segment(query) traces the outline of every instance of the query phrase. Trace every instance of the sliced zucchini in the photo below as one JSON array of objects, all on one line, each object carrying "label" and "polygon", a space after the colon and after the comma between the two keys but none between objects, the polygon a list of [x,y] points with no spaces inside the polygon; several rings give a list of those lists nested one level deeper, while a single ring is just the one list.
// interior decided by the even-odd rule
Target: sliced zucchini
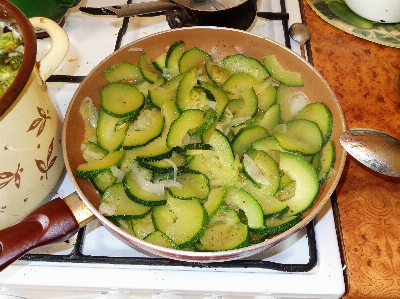
[{"label": "sliced zucchini", "polygon": [[269,77],[269,73],[263,65],[257,59],[240,54],[234,54],[224,58],[222,62],[224,67],[230,72],[233,73],[244,72],[249,74],[255,78],[260,81],[264,80]]},{"label": "sliced zucchini", "polygon": [[217,114],[217,120],[220,120],[226,107],[228,103],[229,99],[225,92],[224,92],[220,89],[212,84],[208,82],[202,82],[201,81],[200,86],[210,91],[212,94],[216,103],[215,110]]},{"label": "sliced zucchini", "polygon": [[246,150],[250,148],[253,142],[269,136],[269,134],[266,129],[260,126],[256,125],[257,126],[248,127],[241,130],[239,132],[232,141],[232,148],[234,153],[240,157],[246,152]]},{"label": "sliced zucchini", "polygon": [[196,47],[194,47],[185,51],[182,55],[179,60],[179,68],[181,73],[186,71],[195,66],[203,70],[203,73],[205,73],[205,63],[211,61],[211,56],[206,52]]},{"label": "sliced zucchini", "polygon": [[107,113],[100,107],[97,128],[97,137],[99,145],[103,148],[110,152],[116,151],[121,148],[128,128],[129,124],[125,122],[121,126],[121,122],[126,118],[117,118],[112,116]]},{"label": "sliced zucchini", "polygon": [[155,231],[155,227],[154,226],[151,212],[144,217],[139,219],[132,219],[132,225],[133,231],[135,236],[141,239],[143,239],[147,236]]},{"label": "sliced zucchini", "polygon": [[160,87],[161,88],[151,89],[150,88],[148,96],[152,104],[159,108],[161,108],[165,103],[166,102],[171,100],[175,101],[176,96],[176,92],[175,90],[171,90]]},{"label": "sliced zucchini", "polygon": [[258,107],[258,99],[256,94],[253,88],[249,88],[244,90],[241,94],[241,98],[232,100],[231,99],[228,103],[228,107],[232,113],[234,118],[245,117],[250,117],[254,116],[257,111]]},{"label": "sliced zucchini", "polygon": [[166,67],[166,59],[167,53],[165,52],[163,52],[154,59],[152,60],[152,64],[162,73],[163,73]]},{"label": "sliced zucchini", "polygon": [[95,143],[88,141],[90,142],[88,142],[84,144],[84,148],[82,153],[84,158],[86,162],[88,162],[102,158],[108,154],[108,151],[102,148],[102,147]]},{"label": "sliced zucchini", "polygon": [[258,82],[254,77],[247,73],[243,72],[238,72],[240,73],[235,73],[230,76],[223,85],[222,89],[230,95],[230,98],[239,98],[242,92],[247,89],[256,86]]},{"label": "sliced zucchini", "polygon": [[322,184],[328,179],[332,171],[335,162],[335,158],[336,156],[334,144],[332,140],[329,140],[322,148],[320,154],[321,167],[318,173],[318,175],[319,183]]},{"label": "sliced zucchini", "polygon": [[135,122],[131,124],[128,130],[124,139],[123,146],[124,149],[129,149],[146,144],[152,140],[160,136],[163,130],[164,126],[164,118],[159,109],[147,109],[142,111],[138,118]]},{"label": "sliced zucchini", "polygon": [[149,243],[163,247],[170,248],[174,248],[173,244],[172,244],[170,239],[163,233],[159,231],[155,231],[153,232],[144,238],[144,241],[149,242]]},{"label": "sliced zucchini", "polygon": [[200,251],[218,251],[235,249],[243,247],[248,245],[248,234],[249,234],[247,226],[241,222],[237,213],[233,210],[225,208],[221,208],[211,220],[205,229],[204,233],[195,245],[196,249]]},{"label": "sliced zucchini", "polygon": [[301,216],[297,215],[298,216],[288,216],[269,218],[265,220],[265,225],[267,228],[267,234],[277,234],[287,230],[291,228],[297,224],[301,221]]},{"label": "sliced zucchini", "polygon": [[279,144],[283,149],[299,153],[306,155],[312,155],[317,153],[321,150],[322,144],[322,134],[318,126],[313,122],[308,120],[302,119],[296,119],[289,122],[285,124],[281,124],[275,127],[273,131],[273,135],[277,140]]},{"label": "sliced zucchini", "polygon": [[110,82],[115,82],[120,81],[124,82],[135,83],[143,80],[144,79],[140,71],[139,67],[131,63],[124,62],[120,62],[112,66],[103,73],[104,77]]},{"label": "sliced zucchini", "polygon": [[275,55],[268,55],[263,57],[264,66],[274,79],[288,86],[304,86],[303,81],[301,73],[296,71],[291,71],[285,68],[280,62]]},{"label": "sliced zucchini", "polygon": [[294,116],[294,119],[306,119],[315,122],[321,130],[323,138],[323,142],[329,140],[332,131],[333,123],[333,119],[332,115],[330,111],[324,104],[320,103],[310,103],[301,110],[298,114]]},{"label": "sliced zucchini", "polygon": [[274,217],[279,217],[285,214],[289,209],[288,205],[282,202],[262,188],[259,188],[255,185],[250,180],[246,178],[242,178],[242,182],[243,184],[242,189],[251,194],[255,198],[262,208],[263,212],[265,218]]},{"label": "sliced zucchini", "polygon": [[257,150],[261,150],[265,152],[277,161],[278,161],[279,156],[279,152],[283,152],[286,151],[279,144],[275,137],[271,136],[258,140],[255,141],[251,144],[251,148]]},{"label": "sliced zucchini", "polygon": [[245,173],[256,186],[261,187],[269,194],[273,195],[278,189],[280,184],[280,174],[278,166],[276,161],[266,153],[260,150],[249,149],[243,156],[243,170]]},{"label": "sliced zucchini", "polygon": [[264,114],[262,118],[257,124],[263,127],[270,133],[271,133],[274,127],[280,124],[281,120],[281,115],[280,106],[279,104],[275,104],[269,108]]},{"label": "sliced zucchini", "polygon": [[211,219],[219,209],[223,203],[225,198],[225,194],[226,194],[225,188],[221,187],[217,187],[210,190],[210,192],[207,198],[203,203],[203,205],[208,214],[208,218]]},{"label": "sliced zucchini", "polygon": [[210,192],[209,181],[208,177],[201,173],[192,173],[185,173],[177,175],[176,181],[180,183],[182,187],[171,187],[167,188],[167,189],[171,196],[177,198],[186,200],[199,199],[201,200],[207,198]]},{"label": "sliced zucchini", "polygon": [[301,156],[288,153],[280,153],[279,163],[279,167],[283,172],[287,173],[296,184],[294,196],[283,202],[288,205],[290,209],[286,215],[288,216],[301,214],[310,207],[318,193],[319,187],[318,177],[313,166]]},{"label": "sliced zucchini", "polygon": [[267,111],[270,107],[276,103],[277,96],[277,92],[275,87],[269,82],[271,81],[266,81],[264,82],[260,82],[254,86],[258,99],[258,106],[259,110],[263,111]]},{"label": "sliced zucchini", "polygon": [[153,219],[156,228],[167,236],[173,242],[176,249],[181,249],[192,245],[200,238],[204,231],[207,221],[207,214],[200,202],[197,200],[182,200],[169,196],[166,205],[154,207],[153,210]]},{"label": "sliced zucchini", "polygon": [[145,80],[151,83],[159,82],[159,85],[165,81],[162,76],[162,73],[155,67],[150,59],[145,52],[140,57],[138,63],[139,68]]},{"label": "sliced zucchini", "polygon": [[76,172],[76,176],[83,178],[93,178],[105,171],[109,170],[112,165],[118,167],[124,156],[125,152],[121,149],[120,151],[112,152],[103,158],[86,163],[78,165]]},{"label": "sliced zucchini", "polygon": [[[167,201],[167,196],[165,192],[160,194],[148,191],[143,188],[135,177],[134,173],[132,171],[126,175],[123,182],[124,189],[127,196],[132,200],[139,204],[147,206],[154,206],[165,205]],[[149,180],[148,182],[149,186],[151,183]]]},{"label": "sliced zucchini", "polygon": [[254,197],[249,193],[242,189],[232,186],[228,186],[226,189],[226,194],[225,203],[232,209],[238,212],[239,210],[243,211],[246,217],[248,227],[254,232],[260,233],[264,233],[265,228],[264,223],[264,216],[263,211],[260,205]]},{"label": "sliced zucchini", "polygon": [[206,62],[205,66],[206,70],[207,73],[210,78],[217,86],[221,87],[230,76],[231,74],[228,70],[223,67],[222,67],[214,62]]},{"label": "sliced zucchini", "polygon": [[111,170],[107,170],[98,174],[98,175],[92,178],[91,181],[95,188],[101,193],[103,193],[107,188],[115,183],[117,178],[114,175]]},{"label": "sliced zucchini", "polygon": [[179,67],[179,61],[185,49],[185,45],[183,41],[177,41],[169,47],[168,52],[167,50],[166,60],[165,64],[170,77],[173,78],[180,74]]},{"label": "sliced zucchini", "polygon": [[103,215],[111,217],[114,219],[122,219],[126,220],[133,219],[138,219],[142,218],[147,215],[150,211],[152,207],[142,205],[135,202],[128,198],[124,190],[124,187],[122,183],[116,183],[107,188],[101,198],[100,203],[99,210]]},{"label": "sliced zucchini", "polygon": [[204,111],[197,109],[189,109],[183,111],[181,115],[172,123],[168,134],[166,142],[167,142],[167,146],[171,148],[183,145],[183,140],[186,134],[187,135],[189,131],[200,127],[203,121],[204,115]]},{"label": "sliced zucchini", "polygon": [[182,79],[179,84],[177,91],[176,101],[178,108],[182,111],[189,108],[193,107],[193,102],[191,98],[191,93],[192,89],[196,86],[197,82],[196,75],[194,72],[188,72]]},{"label": "sliced zucchini", "polygon": [[139,157],[136,159],[139,165],[148,169],[155,172],[164,173],[172,173],[175,171],[179,171],[184,169],[186,165],[186,157],[181,154],[174,151],[171,156],[172,157],[168,158],[162,160],[151,162]]}]

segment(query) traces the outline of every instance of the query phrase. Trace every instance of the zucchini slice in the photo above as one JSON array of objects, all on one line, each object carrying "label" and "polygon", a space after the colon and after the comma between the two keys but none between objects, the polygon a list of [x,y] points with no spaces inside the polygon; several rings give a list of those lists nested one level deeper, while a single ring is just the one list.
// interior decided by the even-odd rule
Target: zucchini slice
[{"label": "zucchini slice", "polygon": [[183,41],[178,41],[176,42],[170,46],[167,52],[165,64],[170,77],[173,78],[180,74],[179,67],[179,61],[183,53],[184,53],[185,45]]},{"label": "zucchini slice", "polygon": [[130,83],[135,83],[143,80],[144,79],[140,71],[139,67],[131,63],[126,62],[122,62],[116,64],[112,66],[103,73],[104,77],[110,82],[115,82],[120,81]]},{"label": "zucchini slice", "polygon": [[297,215],[298,216],[287,216],[279,217],[269,218],[265,220],[265,224],[267,228],[266,230],[267,234],[271,234],[270,235],[279,233],[287,230],[299,223],[301,220],[301,216]]},{"label": "zucchini slice", "polygon": [[209,181],[208,177],[201,173],[185,173],[177,175],[176,181],[180,183],[182,187],[171,187],[167,188],[170,195],[176,198],[187,200],[197,199],[201,200],[207,198],[210,192]]},{"label": "zucchini slice", "polygon": [[275,55],[268,55],[263,57],[264,66],[274,79],[288,86],[304,86],[303,81],[301,73],[296,71],[291,71],[285,68],[280,62]]},{"label": "zucchini slice", "polygon": [[174,247],[170,239],[163,233],[159,231],[155,231],[153,232],[144,238],[144,241],[146,241],[152,244],[168,248],[174,248]]},{"label": "zucchini slice", "polygon": [[169,196],[166,205],[154,207],[153,212],[153,219],[156,228],[163,233],[173,242],[173,246],[177,249],[181,249],[193,245],[203,234],[207,221],[207,213],[201,204],[198,200],[182,200]]},{"label": "zucchini slice", "polygon": [[329,109],[322,103],[310,103],[301,110],[298,114],[294,116],[294,119],[306,119],[315,122],[321,130],[324,142],[328,141],[331,135],[332,130],[333,126],[333,118],[331,113]]},{"label": "zucchini slice", "polygon": [[172,123],[168,133],[167,140],[167,146],[171,148],[181,146],[183,143],[184,136],[188,134],[190,130],[200,127],[203,122],[204,114],[203,110],[195,109],[189,109],[183,111],[181,115]]},{"label": "zucchini slice", "polygon": [[165,205],[167,201],[167,196],[165,192],[161,194],[151,192],[142,188],[132,171],[125,176],[123,183],[124,189],[127,196],[132,200],[139,204],[147,206],[154,206]]},{"label": "zucchini slice", "polygon": [[247,224],[250,229],[254,232],[259,233],[264,233],[265,228],[264,223],[264,215],[262,209],[260,205],[254,197],[249,193],[239,188],[231,186],[226,187],[226,194],[225,203],[232,209],[236,211],[242,210],[246,216],[247,220]]},{"label": "zucchini slice", "polygon": [[302,119],[298,119],[287,122],[289,123],[279,125],[275,127],[273,131],[273,135],[277,140],[279,144],[283,149],[299,153],[306,155],[312,155],[318,153],[321,149],[323,140],[321,131],[317,125],[313,122],[308,120]]},{"label": "zucchini slice", "polygon": [[320,154],[320,158],[321,166],[319,171],[318,174],[319,183],[322,184],[328,179],[330,175],[334,165],[336,155],[335,150],[334,144],[332,140],[329,140],[322,148]]},{"label": "zucchini slice", "polygon": [[198,243],[195,243],[195,248],[200,251],[218,251],[236,249],[248,245],[248,238],[249,232],[247,226],[241,222],[237,213],[233,210],[225,208],[221,208],[211,220],[207,226],[204,233],[199,240]]},{"label": "zucchini slice", "polygon": [[110,152],[116,151],[121,148],[129,125],[127,122],[122,122],[127,118],[117,118],[110,115],[100,108],[99,113],[96,132],[99,145],[106,150]]},{"label": "zucchini slice", "polygon": [[139,68],[142,74],[144,79],[150,83],[160,82],[160,83],[165,81],[162,76],[162,73],[155,67],[150,59],[146,54],[147,53],[143,53],[140,57],[138,63]]},{"label": "zucchini slice", "polygon": [[76,172],[76,176],[83,178],[93,178],[105,171],[109,170],[111,166],[116,166],[118,167],[124,156],[125,151],[121,150],[120,151],[112,152],[107,155],[103,158],[86,163],[78,165]]},{"label": "zucchini slice", "polygon": [[102,196],[100,202],[99,211],[104,215],[110,217],[114,219],[122,219],[126,220],[133,219],[138,219],[142,218],[147,215],[151,211],[151,207],[142,205],[135,202],[128,198],[124,190],[124,187],[122,183],[116,183],[107,188]]},{"label": "zucchini slice", "polygon": [[148,213],[145,217],[138,219],[132,219],[132,225],[133,231],[135,236],[141,239],[144,239],[149,235],[155,231],[155,227],[154,226],[152,217],[152,213]]},{"label": "zucchini slice", "polygon": [[235,137],[232,142],[232,148],[234,153],[240,157],[246,152],[246,150],[250,148],[253,142],[269,136],[269,134],[266,129],[260,126],[256,125],[254,126],[241,129],[237,135]]},{"label": "zucchini slice", "polygon": [[179,60],[179,68],[181,73],[186,71],[195,66],[202,70],[204,74],[205,72],[205,63],[211,61],[211,56],[206,52],[196,47],[194,47],[185,51],[182,55]]},{"label": "zucchini slice", "polygon": [[279,164],[279,168],[289,176],[295,183],[295,195],[289,199],[283,202],[289,206],[289,210],[286,216],[301,214],[310,207],[318,193],[319,187],[318,176],[313,166],[305,159],[301,156],[288,153],[280,153]]},{"label": "zucchini slice", "polygon": [[91,177],[91,181],[94,186],[100,193],[104,193],[104,192],[108,187],[112,185],[116,182],[116,178],[112,172],[111,170],[107,170],[98,174],[98,175],[92,178]]},{"label": "zucchini slice", "polygon": [[163,130],[164,126],[164,118],[159,109],[147,109],[142,111],[138,118],[135,122],[131,124],[128,130],[124,139],[123,146],[124,149],[129,149],[146,144],[152,140],[160,136]]},{"label": "zucchini slice", "polygon": [[255,78],[260,81],[264,80],[269,77],[269,74],[265,67],[256,59],[251,57],[245,56],[241,54],[234,54],[224,58],[222,62],[225,68],[232,73],[244,72],[251,75]]},{"label": "zucchini slice", "polygon": [[214,62],[206,62],[205,66],[206,70],[207,73],[211,80],[220,88],[231,75],[231,73],[226,69],[218,65]]}]

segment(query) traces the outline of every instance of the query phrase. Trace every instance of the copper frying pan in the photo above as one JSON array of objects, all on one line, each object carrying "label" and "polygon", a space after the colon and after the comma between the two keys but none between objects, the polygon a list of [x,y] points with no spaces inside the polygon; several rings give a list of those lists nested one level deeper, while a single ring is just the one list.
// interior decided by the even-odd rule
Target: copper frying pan
[{"label": "copper frying pan", "polygon": [[[58,199],[51,201],[34,212],[21,222],[0,232],[0,270],[30,250],[48,243],[65,240],[77,232],[78,228],[90,221],[93,215],[107,228],[113,233],[134,246],[150,253],[169,258],[188,261],[205,262],[223,261],[242,258],[259,253],[281,242],[302,228],[314,218],[328,200],[336,187],[342,173],[345,160],[345,151],[339,145],[339,136],[345,129],[344,117],[338,101],[326,81],[311,65],[288,49],[279,44],[256,35],[238,30],[213,27],[190,27],[171,30],[151,35],[126,46],[117,51],[102,62],[88,75],[77,90],[70,104],[65,119],[62,136],[65,164],[77,193],[63,199]],[[305,85],[300,89],[308,94],[311,100],[317,102],[322,102],[328,106],[332,113],[334,125],[331,139],[336,143],[336,162],[332,174],[326,183],[320,187],[320,191],[314,203],[309,210],[304,213],[301,222],[287,231],[273,236],[262,243],[239,249],[220,252],[194,252],[169,249],[150,244],[123,231],[100,214],[98,210],[100,195],[88,180],[75,177],[75,171],[78,165],[84,162],[81,151],[81,145],[84,135],[84,125],[79,112],[80,105],[85,98],[89,97],[99,106],[99,91],[107,82],[102,73],[111,66],[122,61],[137,63],[139,57],[143,52],[137,49],[142,49],[150,57],[155,57],[162,53],[166,47],[179,40],[185,41],[186,48],[196,46],[210,53],[215,46],[223,57],[240,51],[244,54],[261,60],[264,55],[275,54],[285,67],[302,72]]]}]

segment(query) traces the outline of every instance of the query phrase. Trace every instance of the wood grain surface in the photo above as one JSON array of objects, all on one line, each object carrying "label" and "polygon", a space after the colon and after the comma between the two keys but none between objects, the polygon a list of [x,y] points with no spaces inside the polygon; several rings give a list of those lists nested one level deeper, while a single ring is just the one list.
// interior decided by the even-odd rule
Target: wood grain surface
[{"label": "wood grain surface", "polygon": [[[400,179],[387,177],[373,172],[348,156],[344,172],[337,189],[337,197],[340,225],[340,235],[343,248],[347,289],[343,299],[362,298],[400,298]],[[348,128],[357,127],[366,127],[380,130],[400,139],[400,93],[398,82],[400,67],[400,49],[383,46],[355,37],[332,26],[319,18],[304,0],[304,7],[306,22],[312,33],[311,48],[314,65],[327,80],[338,97],[345,115]]]}]

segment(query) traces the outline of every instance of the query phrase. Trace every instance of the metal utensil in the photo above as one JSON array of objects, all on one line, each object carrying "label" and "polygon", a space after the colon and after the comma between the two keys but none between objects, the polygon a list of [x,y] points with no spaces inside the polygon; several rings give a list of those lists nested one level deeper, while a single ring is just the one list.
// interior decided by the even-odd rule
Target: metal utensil
[{"label": "metal utensil", "polygon": [[300,44],[301,55],[305,60],[305,51],[304,46],[307,41],[311,39],[311,33],[309,29],[305,24],[301,23],[294,23],[290,26],[289,30],[289,34],[292,39],[296,41]]},{"label": "metal utensil", "polygon": [[369,129],[360,129],[352,129],[341,134],[340,139],[341,144],[350,155],[366,166],[380,173],[394,177],[400,177],[400,141],[397,139],[380,131]]}]

